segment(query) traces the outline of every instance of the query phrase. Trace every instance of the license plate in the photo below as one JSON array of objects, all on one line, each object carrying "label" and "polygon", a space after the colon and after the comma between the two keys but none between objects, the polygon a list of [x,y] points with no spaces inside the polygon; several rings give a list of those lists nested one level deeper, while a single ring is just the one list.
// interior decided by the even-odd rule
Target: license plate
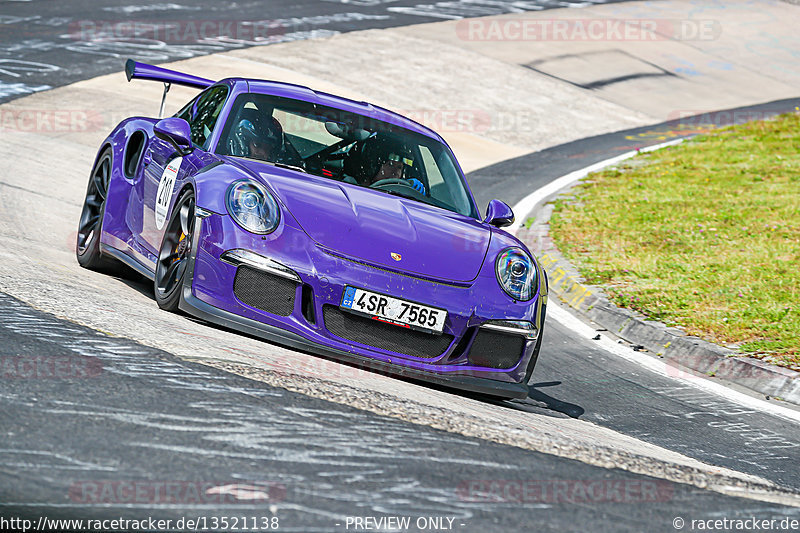
[{"label": "license plate", "polygon": [[349,286],[346,286],[343,295],[340,307],[346,310],[388,323],[403,327],[441,334],[447,314],[446,310],[440,309],[393,297]]}]

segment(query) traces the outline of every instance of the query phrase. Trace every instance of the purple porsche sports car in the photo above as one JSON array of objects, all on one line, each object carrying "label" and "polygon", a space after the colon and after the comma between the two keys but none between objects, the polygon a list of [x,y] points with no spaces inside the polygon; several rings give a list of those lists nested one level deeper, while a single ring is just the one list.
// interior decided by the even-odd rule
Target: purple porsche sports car
[{"label": "purple porsche sports car", "polygon": [[483,221],[453,153],[440,136],[420,124],[379,107],[285,83],[235,78],[213,81],[128,60],[127,77],[164,82],[164,96],[172,83],[203,90],[173,117],[161,119],[136,117],[121,122],[102,144],[93,166],[78,229],[77,258],[82,267],[110,272],[124,264],[153,280],[157,305],[169,311],[180,310],[208,321],[284,344],[400,375],[427,380],[496,397],[519,398],[528,396],[527,384],[538,357],[546,309],[547,281],[543,270],[521,242],[500,228],[513,223],[513,211],[498,199],[490,202]]}]

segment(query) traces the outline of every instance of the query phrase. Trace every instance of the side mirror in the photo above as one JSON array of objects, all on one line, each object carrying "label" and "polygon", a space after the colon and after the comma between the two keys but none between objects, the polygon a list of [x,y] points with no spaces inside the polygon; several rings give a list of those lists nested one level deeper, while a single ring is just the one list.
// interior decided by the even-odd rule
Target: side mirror
[{"label": "side mirror", "polygon": [[515,218],[512,209],[505,203],[499,200],[495,199],[490,201],[488,205],[484,222],[499,228],[508,226],[514,223]]},{"label": "side mirror", "polygon": [[189,123],[183,119],[175,117],[170,117],[159,120],[154,126],[153,130],[156,137],[171,144],[183,155],[192,151],[191,131]]}]

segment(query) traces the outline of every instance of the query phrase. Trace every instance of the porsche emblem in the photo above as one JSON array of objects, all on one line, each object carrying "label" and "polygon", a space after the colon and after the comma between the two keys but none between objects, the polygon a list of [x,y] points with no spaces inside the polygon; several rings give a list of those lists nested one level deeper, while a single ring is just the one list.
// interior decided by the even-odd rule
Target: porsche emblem
[{"label": "porsche emblem", "polygon": [[391,255],[392,259],[396,261],[401,261],[402,257],[401,254],[394,252],[392,252]]}]

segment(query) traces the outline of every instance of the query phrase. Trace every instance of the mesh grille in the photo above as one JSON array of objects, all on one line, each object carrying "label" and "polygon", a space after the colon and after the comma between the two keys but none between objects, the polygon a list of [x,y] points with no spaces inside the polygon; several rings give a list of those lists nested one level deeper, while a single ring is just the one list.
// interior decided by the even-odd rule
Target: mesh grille
[{"label": "mesh grille", "polygon": [[288,316],[293,312],[296,293],[297,283],[291,280],[260,271],[247,266],[239,266],[234,281],[234,295],[246,305],[277,315]]},{"label": "mesh grille", "polygon": [[323,315],[326,328],[333,334],[347,340],[406,355],[424,358],[433,358],[441,356],[453,341],[453,336],[444,334],[436,335],[387,324],[381,322],[342,311],[335,307],[326,304],[323,308]]},{"label": "mesh grille", "polygon": [[524,337],[517,335],[511,335],[483,329],[479,329],[475,339],[470,350],[468,358],[471,365],[499,369],[506,369],[514,367],[522,356],[526,341]]}]

